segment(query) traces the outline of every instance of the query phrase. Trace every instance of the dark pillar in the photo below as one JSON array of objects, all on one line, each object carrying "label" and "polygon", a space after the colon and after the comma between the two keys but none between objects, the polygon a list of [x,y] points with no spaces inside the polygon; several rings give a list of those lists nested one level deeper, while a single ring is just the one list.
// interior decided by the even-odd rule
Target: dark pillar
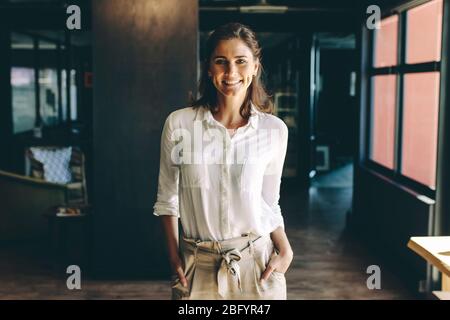
[{"label": "dark pillar", "polygon": [[11,89],[10,78],[11,51],[10,42],[10,33],[9,29],[0,22],[0,70],[3,70],[0,73],[0,151],[0,169],[5,170],[11,170],[10,156],[11,152],[10,149],[13,130],[12,115]]},{"label": "dark pillar", "polygon": [[65,32],[65,63],[66,77],[65,81],[66,89],[66,119],[67,123],[71,123],[72,121],[71,98],[71,77],[72,63],[71,59],[72,55],[71,38],[71,34],[67,29]]},{"label": "dark pillar", "polygon": [[299,123],[299,160],[299,168],[298,179],[299,185],[308,188],[310,183],[310,174],[313,164],[313,158],[315,151],[313,147],[315,144],[315,138],[313,129],[313,102],[314,92],[312,86],[312,82],[314,79],[313,57],[315,56],[315,49],[313,45],[313,35],[309,32],[301,34],[302,46],[298,57],[300,66],[300,78],[298,91],[300,95],[300,102],[298,119]]},{"label": "dark pillar", "polygon": [[450,63],[449,59],[450,51],[450,1],[446,1],[444,7],[443,39],[443,43],[441,63],[441,71],[443,76],[441,80],[441,95],[439,119],[438,161],[437,165],[436,182],[436,206],[434,231],[434,235],[441,236],[446,236],[450,235],[450,201],[449,197],[450,191],[450,96],[448,89],[450,82]]},{"label": "dark pillar", "polygon": [[135,0],[131,1],[115,0],[97,0],[92,2],[94,103],[94,198],[95,214],[94,223],[95,239],[94,256],[95,274],[100,275],[145,276],[168,275],[170,271],[166,256],[165,242],[159,218],[153,216],[152,207],[156,198],[161,130],[165,119],[170,112],[186,105],[189,91],[194,91],[197,77],[197,51],[198,5],[196,0]]},{"label": "dark pillar", "polygon": [[37,127],[43,126],[42,122],[41,111],[40,87],[39,82],[40,61],[39,42],[39,41],[37,37],[33,37],[33,48],[34,46],[33,55],[34,76],[35,100],[35,122],[34,126]]}]

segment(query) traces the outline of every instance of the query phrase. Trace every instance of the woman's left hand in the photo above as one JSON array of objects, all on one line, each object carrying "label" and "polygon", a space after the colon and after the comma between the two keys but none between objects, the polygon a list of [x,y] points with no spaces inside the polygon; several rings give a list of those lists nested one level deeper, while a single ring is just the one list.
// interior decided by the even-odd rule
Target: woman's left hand
[{"label": "woman's left hand", "polygon": [[285,273],[289,267],[291,263],[293,258],[293,253],[291,252],[287,252],[289,253],[282,253],[275,255],[273,255],[268,264],[265,270],[262,274],[261,279],[263,281],[267,280],[270,276],[270,274],[274,271],[282,273]]}]

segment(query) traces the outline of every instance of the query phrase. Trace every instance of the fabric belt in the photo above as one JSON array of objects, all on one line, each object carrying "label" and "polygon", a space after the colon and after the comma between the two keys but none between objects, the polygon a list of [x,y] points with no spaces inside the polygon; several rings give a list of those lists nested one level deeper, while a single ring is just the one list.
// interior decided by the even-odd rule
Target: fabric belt
[{"label": "fabric belt", "polygon": [[[231,282],[237,282],[238,289],[242,292],[240,268],[238,263],[242,258],[242,251],[248,248],[250,249],[250,254],[253,254],[254,248],[253,246],[254,242],[263,237],[260,236],[257,237],[252,234],[246,234],[239,238],[220,241],[205,241],[183,238],[184,241],[194,247],[194,254],[198,255],[198,248],[207,249],[208,254],[217,254],[221,255],[221,262],[217,274],[218,294],[224,298],[225,298],[229,289],[229,280],[231,277]],[[244,248],[240,249],[233,247],[224,251],[222,248],[231,246],[229,244]]]}]

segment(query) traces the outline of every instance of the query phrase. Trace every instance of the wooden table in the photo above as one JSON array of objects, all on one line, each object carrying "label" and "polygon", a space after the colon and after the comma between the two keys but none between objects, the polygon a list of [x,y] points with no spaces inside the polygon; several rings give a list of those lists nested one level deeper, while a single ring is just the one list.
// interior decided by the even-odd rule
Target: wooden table
[{"label": "wooden table", "polygon": [[442,274],[442,285],[441,292],[432,292],[441,299],[450,299],[450,236],[441,236],[439,237],[428,236],[424,237],[411,237],[408,243],[408,247],[422,257],[429,263],[437,268]]}]

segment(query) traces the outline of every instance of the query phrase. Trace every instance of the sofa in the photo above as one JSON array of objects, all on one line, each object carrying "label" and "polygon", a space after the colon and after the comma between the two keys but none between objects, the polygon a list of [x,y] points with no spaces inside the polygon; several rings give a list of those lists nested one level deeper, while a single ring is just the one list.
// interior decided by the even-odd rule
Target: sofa
[{"label": "sofa", "polygon": [[47,221],[42,215],[53,207],[61,204],[68,203],[69,189],[66,185],[49,182],[44,180],[20,175],[0,170],[0,243],[41,239],[45,238],[47,231]]}]

